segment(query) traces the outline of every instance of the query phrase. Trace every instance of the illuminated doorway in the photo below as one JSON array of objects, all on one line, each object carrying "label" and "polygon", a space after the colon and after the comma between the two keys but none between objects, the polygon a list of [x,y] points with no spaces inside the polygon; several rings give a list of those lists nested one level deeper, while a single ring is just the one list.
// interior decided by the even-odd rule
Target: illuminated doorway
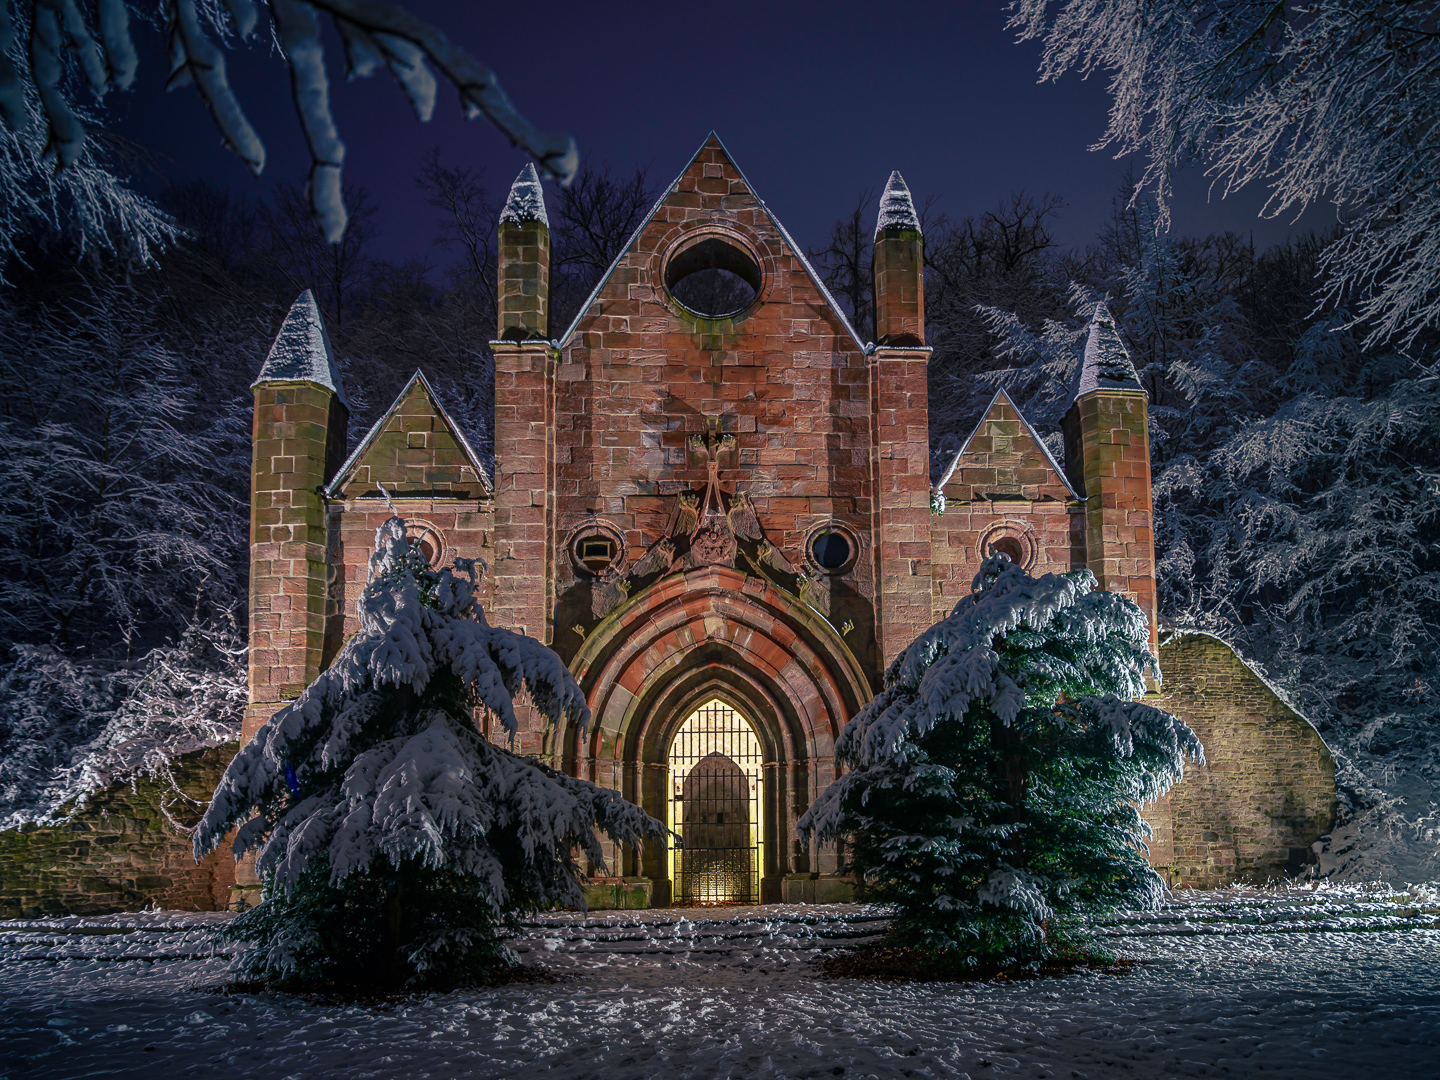
[{"label": "illuminated doorway", "polygon": [[763,860],[763,783],[761,746],[749,721],[720,699],[712,699],[693,712],[675,735],[669,754],[671,824],[682,840],[670,853],[674,903],[682,904],[754,903],[759,901],[759,883]]}]

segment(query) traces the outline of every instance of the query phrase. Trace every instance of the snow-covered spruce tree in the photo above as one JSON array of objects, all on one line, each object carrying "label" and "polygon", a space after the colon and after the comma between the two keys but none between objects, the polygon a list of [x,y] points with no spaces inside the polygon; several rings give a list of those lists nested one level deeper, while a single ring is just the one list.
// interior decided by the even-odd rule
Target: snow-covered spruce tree
[{"label": "snow-covered spruce tree", "polygon": [[837,744],[837,761],[850,770],[829,786],[797,825],[802,838],[845,841],[865,896],[899,907],[890,940],[959,967],[995,967],[1034,962],[1084,945],[1080,916],[1121,907],[1153,907],[1164,889],[1142,854],[1148,830],[1137,809],[1182,778],[1184,758],[1203,761],[1201,744],[1183,720],[1132,699],[1144,690],[1144,670],[1152,665],[1145,614],[1124,596],[1094,590],[1095,578],[1087,569],[1033,578],[999,554],[984,561],[968,598],[903,651],[887,671],[884,690],[847,724]]},{"label": "snow-covered spruce tree", "polygon": [[266,899],[230,923],[226,936],[250,946],[236,960],[238,973],[280,985],[453,985],[481,979],[515,960],[503,941],[519,913],[558,904],[584,906],[575,850],[603,865],[597,827],[618,844],[665,836],[664,826],[614,792],[566,775],[488,742],[475,721],[476,708],[488,709],[511,734],[517,729],[512,699],[524,690],[546,718],[586,724],[590,714],[577,684],[554,652],[530,638],[488,625],[475,595],[475,562],[457,559],[455,570],[433,570],[407,540],[404,520],[393,516],[379,529],[368,584],[357,605],[362,626],[329,668],[292,703],[277,712],[230,764],[194,837],[197,858],[215,848],[235,825],[237,857],[253,850]]}]

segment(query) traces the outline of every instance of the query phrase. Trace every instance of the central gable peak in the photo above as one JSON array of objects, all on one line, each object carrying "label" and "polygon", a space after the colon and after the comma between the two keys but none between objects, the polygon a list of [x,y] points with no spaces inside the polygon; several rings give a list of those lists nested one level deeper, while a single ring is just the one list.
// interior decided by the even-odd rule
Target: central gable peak
[{"label": "central gable peak", "polygon": [[[563,334],[552,343],[563,350],[587,321],[607,315],[654,320],[656,316],[690,322],[697,334],[731,333],[753,315],[761,303],[790,302],[794,282],[809,299],[798,301],[823,310],[837,331],[862,352],[868,349],[797,243],[756,191],[718,135],[712,130],[673,182],[666,187]],[[647,297],[658,304],[654,309],[639,310]]]}]

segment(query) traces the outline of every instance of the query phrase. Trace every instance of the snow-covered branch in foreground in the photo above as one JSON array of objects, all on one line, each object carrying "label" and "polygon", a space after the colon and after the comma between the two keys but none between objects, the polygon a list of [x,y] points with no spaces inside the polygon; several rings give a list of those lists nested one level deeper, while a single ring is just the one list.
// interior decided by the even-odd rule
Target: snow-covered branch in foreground
[{"label": "snow-covered branch in foreground", "polygon": [[[615,793],[489,743],[475,722],[475,710],[485,708],[512,734],[517,730],[513,699],[523,691],[546,718],[584,726],[590,717],[581,690],[556,654],[534,639],[489,625],[475,596],[474,561],[457,560],[456,570],[432,570],[406,538],[404,521],[393,516],[379,529],[367,587],[357,603],[361,626],[330,667],[294,701],[277,712],[230,764],[194,837],[197,858],[216,847],[236,825],[235,855],[256,851],[256,868],[269,888],[265,904],[236,924],[238,935],[261,946],[247,961],[264,977],[410,980],[464,974],[506,955],[495,933],[510,912],[558,905],[585,906],[574,851],[604,867],[597,828],[618,844],[665,836],[664,826]],[[342,945],[315,945],[327,921],[355,926],[384,913],[353,914],[366,890],[376,890],[378,907],[394,904],[405,931],[390,930],[375,972],[335,975],[335,965],[351,963]]]},{"label": "snow-covered branch in foreground", "polygon": [[[389,68],[422,122],[433,114],[437,84],[429,64],[456,87],[467,119],[484,115],[514,144],[530,153],[546,173],[569,183],[578,168],[578,152],[572,137],[538,131],[514,106],[491,70],[449,41],[445,34],[398,4],[378,0],[226,0],[160,0],[170,60],[167,88],[194,85],[226,144],[258,175],[265,165],[265,146],[245,115],[229,79],[224,52],[235,36],[245,40],[256,31],[262,6],[273,18],[275,37],[289,66],[294,104],[311,153],[310,204],[329,242],[338,243],[347,226],[341,179],[345,150],[331,112],[321,37],[321,14],[329,15],[343,42],[348,77],[367,77],[382,67]],[[148,245],[174,237],[175,228],[147,202],[122,187],[90,150],[84,113],[74,103],[76,68],[95,97],[132,86],[138,65],[126,0],[99,0],[92,18],[76,0],[4,0],[0,7],[0,156],[24,191],[45,193],[40,177],[50,156],[62,173],[76,167],[84,176],[59,183],[76,200],[60,208],[86,222],[112,208],[87,204],[86,198],[122,202],[120,225],[140,230],[137,245],[143,261]]]},{"label": "snow-covered branch in foreground", "polygon": [[1204,760],[1195,733],[1177,717],[1131,699],[1144,691],[1144,672],[1153,667],[1146,616],[1132,601],[1096,590],[1089,570],[1033,578],[998,554],[983,563],[971,596],[903,651],[887,671],[885,689],[846,725],[837,743],[837,763],[851,769],[828,787],[797,824],[801,839],[847,840],[867,894],[899,905],[894,938],[967,964],[1000,964],[1042,958],[1078,939],[1064,928],[1073,916],[1123,906],[1154,906],[1164,889],[1141,855],[1148,829],[1136,808],[1162,795],[1182,777],[1184,759]]},{"label": "snow-covered branch in foreground", "polygon": [[1423,332],[1440,324],[1440,109],[1440,1],[1326,0],[1295,6],[1266,0],[1230,0],[1200,5],[1168,0],[1014,0],[1010,24],[1022,38],[1043,40],[1042,78],[1055,80],[1068,71],[1109,73],[1112,99],[1108,128],[1097,146],[1149,157],[1141,186],[1158,192],[1163,210],[1173,169],[1200,159],[1226,194],[1256,180],[1269,187],[1266,215],[1298,214],[1321,199],[1334,203],[1346,227],[1342,240],[1324,253],[1328,300],[1350,299],[1369,330],[1367,346],[1394,339],[1408,346]]}]

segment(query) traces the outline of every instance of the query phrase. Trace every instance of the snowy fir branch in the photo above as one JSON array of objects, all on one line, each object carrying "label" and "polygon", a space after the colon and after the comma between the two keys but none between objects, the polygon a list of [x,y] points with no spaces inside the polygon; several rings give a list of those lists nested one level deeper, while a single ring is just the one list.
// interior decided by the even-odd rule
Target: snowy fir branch
[{"label": "snowy fir branch", "polygon": [[[322,16],[328,16],[342,38],[349,78],[367,77],[383,67],[391,72],[422,122],[432,116],[438,83],[431,67],[456,88],[466,118],[484,116],[514,144],[532,155],[543,171],[569,184],[578,169],[578,152],[572,137],[540,131],[514,106],[493,71],[401,5],[372,0],[162,0],[158,6],[171,58],[167,87],[194,86],[226,144],[257,175],[265,168],[266,148],[246,116],[228,74],[225,53],[235,40],[255,36],[262,11],[270,15],[274,37],[289,68],[293,103],[312,158],[308,188],[310,204],[328,242],[340,243],[348,222],[342,179],[345,147],[333,117],[321,38]],[[130,18],[141,10],[125,0],[97,0],[93,8],[79,0],[5,0],[0,5],[0,190],[0,225],[22,225],[32,221],[71,225],[86,243],[148,261],[152,249],[178,237],[175,223],[114,176],[106,153],[88,133],[98,121],[74,100],[82,85],[99,101],[110,91],[131,88],[139,67]],[[18,228],[6,228],[3,244],[10,253]]]},{"label": "snowy fir branch", "polygon": [[969,597],[901,652],[886,674],[884,689],[846,725],[837,743],[837,762],[849,769],[825,790],[797,824],[802,840],[843,841],[867,896],[899,906],[892,938],[963,965],[1034,962],[1081,942],[1076,917],[1123,907],[1154,907],[1164,888],[1142,855],[1149,831],[1138,810],[1182,779],[1184,760],[1204,761],[1198,737],[1179,718],[1136,700],[1154,666],[1147,620],[1137,605],[1120,595],[1097,591],[1087,569],[1033,578],[1000,554],[984,561]]},{"label": "snowy fir branch", "polygon": [[[368,584],[357,604],[360,627],[324,674],[269,720],[229,765],[193,838],[197,858],[215,849],[235,828],[234,855],[254,852],[256,869],[269,890],[264,904],[235,923],[234,933],[256,945],[243,962],[267,978],[365,978],[334,974],[350,962],[332,946],[309,944],[313,920],[361,923],[398,904],[408,928],[384,948],[379,971],[401,981],[462,976],[508,957],[497,935],[513,912],[559,905],[584,907],[576,851],[605,871],[598,830],[617,843],[633,845],[668,835],[663,825],[613,791],[563,774],[488,741],[475,720],[477,710],[488,710],[511,736],[518,729],[513,700],[523,692],[546,719],[585,727],[590,713],[576,682],[554,652],[531,638],[489,625],[476,598],[476,563],[458,559],[454,569],[433,570],[407,539],[404,520],[392,516],[378,531]],[[376,912],[350,915],[355,897],[379,889]],[[468,945],[453,938],[457,925],[473,935]]]},{"label": "snowy fir branch", "polygon": [[1325,250],[1326,298],[1351,308],[1369,347],[1392,341],[1408,347],[1440,324],[1440,122],[1433,104],[1440,95],[1440,40],[1435,33],[1440,4],[1433,0],[1397,4],[1384,0],[1326,0],[1300,5],[1230,0],[1201,6],[1174,1],[1140,5],[1133,0],[1014,0],[1009,23],[1021,39],[1043,42],[1042,79],[1055,80],[1067,72],[1108,74],[1112,101],[1108,127],[1097,145],[1119,156],[1141,154],[1147,163],[1138,188],[1158,194],[1159,226],[1166,229],[1173,172],[1200,161],[1225,195],[1255,182],[1270,189],[1263,214],[1297,216],[1321,200],[1331,202],[1344,226],[1340,239]]}]

